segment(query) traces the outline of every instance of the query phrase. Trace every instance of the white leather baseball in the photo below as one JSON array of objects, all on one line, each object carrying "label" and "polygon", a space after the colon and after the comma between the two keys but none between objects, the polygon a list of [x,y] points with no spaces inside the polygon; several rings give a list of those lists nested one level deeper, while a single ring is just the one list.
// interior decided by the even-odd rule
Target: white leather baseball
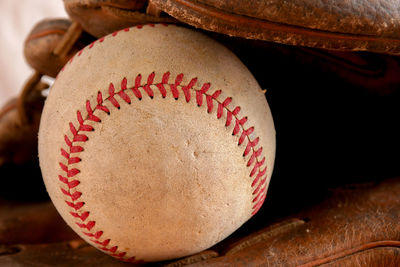
[{"label": "white leather baseball", "polygon": [[195,31],[171,25],[149,25],[119,31],[98,40],[78,53],[61,71],[47,99],[42,116],[39,134],[39,157],[44,180],[51,199],[66,222],[86,241],[103,251],[121,260],[132,262],[165,260],[184,256],[204,250],[227,237],[258,211],[264,201],[273,166],[275,154],[275,133],[273,121],[265,96],[254,78],[243,64],[227,49],[213,40]]}]

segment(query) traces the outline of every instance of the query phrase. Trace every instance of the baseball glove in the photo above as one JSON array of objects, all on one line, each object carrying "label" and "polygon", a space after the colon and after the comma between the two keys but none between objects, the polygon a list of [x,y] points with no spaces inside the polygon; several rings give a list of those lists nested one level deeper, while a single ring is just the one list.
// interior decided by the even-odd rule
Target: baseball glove
[{"label": "baseball glove", "polygon": [[[400,145],[398,125],[400,90],[400,45],[398,4],[390,0],[370,1],[314,1],[310,0],[272,1],[229,1],[155,0],[149,1],[105,0],[63,0],[71,20],[44,20],[36,25],[26,39],[24,53],[27,61],[35,71],[18,100],[8,104],[0,113],[0,165],[3,164],[2,177],[11,177],[13,172],[4,172],[4,166],[34,162],[37,152],[36,136],[43,102],[41,91],[48,87],[40,80],[43,75],[54,77],[76,52],[100,37],[126,27],[152,23],[175,23],[202,31],[234,51],[253,73],[262,88],[266,88],[277,131],[277,160],[266,203],[260,212],[228,239],[204,252],[180,260],[160,263],[160,265],[179,266],[190,264],[209,266],[397,266],[399,261],[400,231],[398,222],[400,218],[399,179],[382,179],[400,175],[398,166]],[[27,262],[36,262],[45,266],[60,262],[60,258],[76,257],[63,263],[66,267],[72,264],[115,266],[123,265],[79,241],[71,241],[49,245],[50,240],[40,236],[33,241],[19,239],[13,243],[37,243],[18,247],[4,246],[0,263],[22,266]],[[67,234],[54,241],[65,241],[75,237]],[[348,186],[347,184],[366,182],[363,186]],[[54,232],[63,233],[69,231],[57,228]],[[332,193],[328,188],[339,188]]]}]

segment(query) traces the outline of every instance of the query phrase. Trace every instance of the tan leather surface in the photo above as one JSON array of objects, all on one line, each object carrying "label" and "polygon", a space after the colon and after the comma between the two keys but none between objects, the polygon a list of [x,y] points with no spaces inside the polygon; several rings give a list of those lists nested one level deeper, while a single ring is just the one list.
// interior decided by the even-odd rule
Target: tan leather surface
[{"label": "tan leather surface", "polygon": [[399,5],[397,1],[384,0],[368,1],[339,1],[297,0],[281,1],[277,0],[239,1],[223,1],[213,0],[207,1],[185,0],[154,0],[153,2],[161,9],[182,22],[204,29],[216,32],[253,39],[258,39],[292,45],[297,45],[347,51],[362,50],[400,54],[399,17]]},{"label": "tan leather surface", "polygon": [[263,20],[305,28],[313,29],[331,32],[344,33],[359,35],[383,37],[396,39],[400,38],[400,4],[398,1],[386,0],[290,0],[286,1],[274,0],[194,0],[196,2],[220,9],[226,12],[242,15]]},{"label": "tan leather surface", "polygon": [[332,267],[341,266],[352,267],[373,266],[379,267],[383,266],[388,267],[398,267],[400,263],[400,247],[377,247],[369,250],[361,251],[357,253],[343,257],[332,262],[320,265],[324,267]]},{"label": "tan leather surface", "polygon": [[95,267],[99,266],[116,267],[123,267],[136,266],[131,264],[119,261],[97,250],[82,240],[72,240],[68,242],[41,244],[21,244],[5,246],[0,245],[0,266],[21,267],[38,267],[36,266],[47,267],[59,266],[61,267],[80,266]]},{"label": "tan leather surface", "polygon": [[[39,90],[32,93],[25,97],[24,103],[25,111],[23,115],[17,107],[18,105],[18,99],[13,99],[3,107],[0,108],[0,166],[7,163],[19,165],[36,160],[37,156],[37,134],[39,127],[39,123],[42,110],[44,103],[44,98]],[[45,88],[48,86],[40,82],[36,88]],[[23,120],[22,118],[27,118],[27,120]]]},{"label": "tan leather surface", "polygon": [[169,16],[163,16],[159,17],[146,14],[145,10],[147,1],[141,0],[137,0],[133,1],[129,0],[88,0],[84,1],[80,0],[65,0],[64,3],[66,11],[72,20],[79,22],[86,31],[96,37],[101,37],[123,28],[151,23],[173,23],[177,21]]},{"label": "tan leather surface", "polygon": [[37,23],[26,38],[24,45],[24,55],[27,62],[33,69],[45,75],[52,77],[56,77],[57,74],[72,56],[89,43],[95,39],[87,34],[83,34],[68,53],[64,56],[59,56],[54,54],[54,50],[62,39],[71,24],[70,20],[64,19],[46,19]]},{"label": "tan leather surface", "polygon": [[59,215],[53,205],[50,201],[39,202],[7,201],[0,199],[0,244],[3,245],[22,244],[20,243],[29,244],[59,242],[79,238],[65,223]]},{"label": "tan leather surface", "polygon": [[[395,1],[385,0],[370,1],[366,0],[360,1],[299,0],[281,1],[277,0],[239,1],[209,0],[200,1],[192,0],[154,0],[150,3],[155,8],[165,12],[154,16],[146,13],[147,2],[143,1],[122,1],[110,0],[106,1],[92,0],[88,1],[69,0],[64,1],[66,9],[71,18],[81,24],[85,30],[95,36],[99,37],[122,28],[139,24],[164,22],[173,23],[181,22],[200,28],[233,36],[270,41],[286,44],[349,51],[371,51],[383,53],[400,54],[399,17],[399,3]],[[166,13],[173,17],[165,16]]]}]

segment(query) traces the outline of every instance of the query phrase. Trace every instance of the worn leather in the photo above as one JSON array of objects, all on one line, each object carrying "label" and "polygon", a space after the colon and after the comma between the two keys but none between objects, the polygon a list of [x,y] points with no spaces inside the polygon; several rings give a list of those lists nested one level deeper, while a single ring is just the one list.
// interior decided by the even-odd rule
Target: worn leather
[{"label": "worn leather", "polygon": [[[22,199],[29,200],[42,198],[46,193],[41,179],[37,156],[37,136],[41,114],[45,99],[42,94],[41,90],[49,86],[44,83],[40,82],[35,85],[30,93],[26,94],[22,93],[17,99],[12,99],[4,106],[0,108],[0,180],[1,184],[0,189],[0,196],[9,199]],[[3,205],[0,201],[0,213]],[[23,103],[23,109],[18,105]],[[0,215],[0,221],[4,217]],[[0,232],[0,243],[2,234]]]},{"label": "worn leather", "polygon": [[[34,161],[37,157],[37,136],[42,108],[44,104],[44,98],[41,94],[41,92],[34,92],[27,97],[25,103],[27,113],[28,121],[24,122],[21,121],[21,115],[18,111],[17,106],[17,100],[15,99],[10,100],[4,107],[0,108],[0,167],[5,164],[9,163],[17,165],[23,165],[24,163]],[[37,87],[44,86],[41,82]]]},{"label": "worn leather", "polygon": [[90,0],[64,0],[65,9],[72,20],[79,22],[85,31],[97,37],[100,37],[121,29],[137,25],[141,25],[151,23],[174,23],[178,21],[168,16],[154,16],[145,13],[147,0]]},{"label": "worn leather", "polygon": [[24,55],[27,62],[31,67],[40,73],[52,77],[56,77],[58,73],[71,57],[89,43],[96,39],[85,33],[81,35],[80,39],[75,44],[71,50],[67,54],[62,56],[56,55],[53,52],[67,31],[72,22],[66,19],[44,19],[36,24],[26,38],[24,45]]},{"label": "worn leather", "polygon": [[337,1],[327,0],[291,0],[287,1],[273,0],[242,1],[208,0],[154,0],[153,2],[162,10],[181,21],[200,28],[230,35],[254,39],[259,39],[287,44],[349,51],[364,50],[386,53],[400,53],[400,5],[398,1],[386,0],[341,0]]},{"label": "worn leather", "polygon": [[36,202],[6,201],[0,198],[0,244],[4,245],[8,245],[24,243],[24,244],[45,243],[59,242],[79,238],[64,222],[57,212],[53,205],[50,201]]},{"label": "worn leather", "polygon": [[67,242],[40,244],[32,244],[10,245],[6,246],[0,245],[0,266],[27,267],[37,267],[35,266],[48,267],[59,266],[59,267],[82,266],[94,267],[99,266],[115,267],[132,266],[132,264],[122,262],[110,257],[84,242],[83,240],[72,240]]},{"label": "worn leather", "polygon": [[400,39],[400,33],[398,30],[400,26],[400,4],[398,1],[384,0],[292,0],[288,1],[272,0],[202,0],[195,0],[195,2],[217,8],[226,12],[237,14],[268,21],[324,31],[370,36],[375,36]]},{"label": "worn leather", "polygon": [[[398,266],[400,249],[400,178],[397,178],[378,183],[372,183],[355,186],[349,186],[336,189],[326,201],[287,219],[271,225],[257,232],[238,240],[228,240],[222,245],[211,248],[220,256],[206,260],[202,260],[189,266],[320,266]],[[180,266],[183,261],[178,261],[171,266]]]}]

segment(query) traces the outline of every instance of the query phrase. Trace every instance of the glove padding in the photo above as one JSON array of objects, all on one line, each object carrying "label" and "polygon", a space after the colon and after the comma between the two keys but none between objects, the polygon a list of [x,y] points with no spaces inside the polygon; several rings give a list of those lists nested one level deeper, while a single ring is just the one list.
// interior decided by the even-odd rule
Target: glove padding
[{"label": "glove padding", "polygon": [[178,23],[177,20],[165,14],[153,15],[146,13],[147,0],[89,0],[85,1],[79,0],[64,0],[65,8],[71,19],[81,24],[81,25],[85,31],[98,38],[118,30],[128,27],[152,23]]}]

